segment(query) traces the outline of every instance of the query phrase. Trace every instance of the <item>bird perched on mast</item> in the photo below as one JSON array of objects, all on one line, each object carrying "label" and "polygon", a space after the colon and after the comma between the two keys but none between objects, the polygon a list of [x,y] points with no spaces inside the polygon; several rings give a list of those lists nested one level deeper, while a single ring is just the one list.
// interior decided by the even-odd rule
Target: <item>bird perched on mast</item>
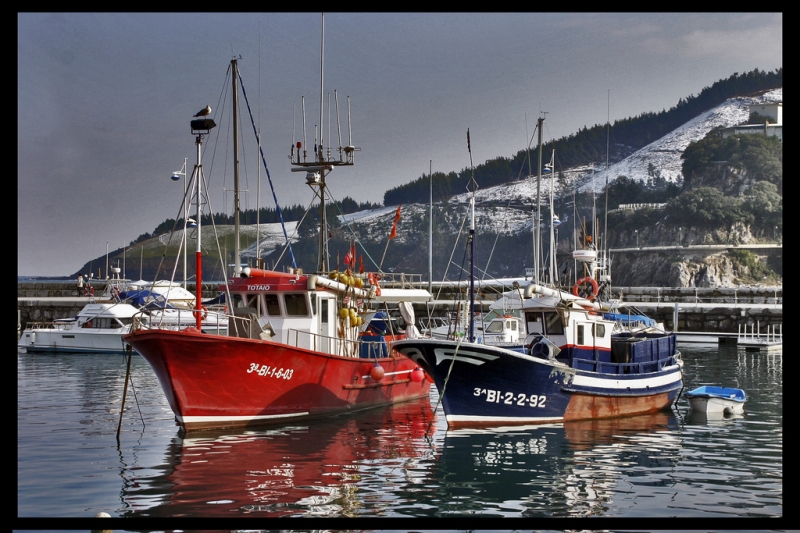
[{"label": "bird perched on mast", "polygon": [[212,106],[208,105],[207,106],[194,115],[194,117],[198,117],[205,116],[209,115],[211,112],[211,107]]}]

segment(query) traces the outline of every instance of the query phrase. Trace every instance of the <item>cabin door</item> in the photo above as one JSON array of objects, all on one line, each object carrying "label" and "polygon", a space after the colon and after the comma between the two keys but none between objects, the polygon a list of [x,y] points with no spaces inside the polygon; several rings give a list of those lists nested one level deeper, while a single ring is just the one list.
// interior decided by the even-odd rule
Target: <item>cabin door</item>
[{"label": "cabin door", "polygon": [[331,347],[331,341],[332,333],[331,329],[333,324],[332,315],[333,307],[331,304],[331,299],[317,296],[318,322],[318,329],[319,333],[318,346],[320,351],[330,353]]}]

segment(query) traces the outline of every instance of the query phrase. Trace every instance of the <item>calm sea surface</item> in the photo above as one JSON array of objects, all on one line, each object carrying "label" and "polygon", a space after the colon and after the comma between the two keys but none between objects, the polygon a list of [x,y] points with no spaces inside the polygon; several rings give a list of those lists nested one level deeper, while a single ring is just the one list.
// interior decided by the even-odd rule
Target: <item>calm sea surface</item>
[{"label": "calm sea surface", "polygon": [[324,421],[261,430],[202,433],[183,438],[153,372],[141,357],[133,356],[131,373],[134,390],[129,388],[119,444],[116,439],[126,366],[123,355],[45,355],[18,353],[18,475],[18,517],[91,517],[102,511],[114,517],[436,517],[661,517],[726,518],[783,516],[782,353],[766,354],[682,346],[687,390],[706,383],[744,388],[748,396],[743,417],[711,419],[693,413],[682,396],[673,412],[616,420],[496,430],[448,431],[441,410],[432,415],[437,397]]}]

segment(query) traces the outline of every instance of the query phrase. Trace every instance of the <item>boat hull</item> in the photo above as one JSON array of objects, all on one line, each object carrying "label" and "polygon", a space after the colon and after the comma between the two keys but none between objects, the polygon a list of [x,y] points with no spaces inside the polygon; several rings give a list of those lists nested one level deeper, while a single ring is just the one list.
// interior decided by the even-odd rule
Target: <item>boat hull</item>
[{"label": "boat hull", "polygon": [[744,411],[744,403],[724,399],[709,397],[697,397],[689,399],[691,409],[698,412],[709,414],[715,413],[730,414],[742,414]]},{"label": "boat hull", "polygon": [[24,330],[18,343],[18,347],[23,348],[28,352],[35,353],[96,353],[119,354],[127,353],[126,348],[127,343],[123,340],[123,334],[119,330],[106,332],[102,330],[87,330],[30,329],[32,330]]},{"label": "boat hull", "polygon": [[689,402],[692,410],[703,413],[712,414],[727,414],[731,415],[743,413],[746,399],[746,395],[744,391],[740,389],[711,386],[703,386],[688,392],[685,395]]},{"label": "boat hull", "polygon": [[608,418],[656,412],[672,405],[682,388],[682,365],[678,361],[655,372],[644,374],[607,374],[576,369],[552,360],[527,355],[498,347],[427,339],[406,340],[393,342],[393,348],[416,362],[433,378],[441,396],[441,400],[449,427],[547,423]]},{"label": "boat hull", "polygon": [[[410,374],[417,366],[405,357],[389,357],[373,359],[332,355],[264,340],[209,335],[191,331],[140,330],[126,338],[152,367],[178,421],[185,430],[232,428],[284,423],[327,416],[390,404],[429,396],[430,382],[424,379],[420,382],[411,381]],[[386,373],[381,380],[371,378],[371,370],[377,362]]]}]

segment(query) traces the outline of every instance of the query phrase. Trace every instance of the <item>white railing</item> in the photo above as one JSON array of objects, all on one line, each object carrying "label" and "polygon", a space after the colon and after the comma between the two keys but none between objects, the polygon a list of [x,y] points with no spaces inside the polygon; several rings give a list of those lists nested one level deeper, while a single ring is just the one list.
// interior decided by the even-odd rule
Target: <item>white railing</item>
[{"label": "white railing", "polygon": [[287,345],[340,356],[357,358],[362,357],[362,353],[366,353],[369,358],[388,357],[390,353],[390,348],[387,342],[357,340],[328,336],[295,329],[288,329],[286,343]]},{"label": "white railing", "polygon": [[767,344],[778,343],[782,343],[782,324],[775,326],[767,326],[767,330],[763,335],[760,331],[760,321],[755,324],[750,325],[749,335],[747,325],[739,324],[737,342],[754,343],[762,343]]}]

